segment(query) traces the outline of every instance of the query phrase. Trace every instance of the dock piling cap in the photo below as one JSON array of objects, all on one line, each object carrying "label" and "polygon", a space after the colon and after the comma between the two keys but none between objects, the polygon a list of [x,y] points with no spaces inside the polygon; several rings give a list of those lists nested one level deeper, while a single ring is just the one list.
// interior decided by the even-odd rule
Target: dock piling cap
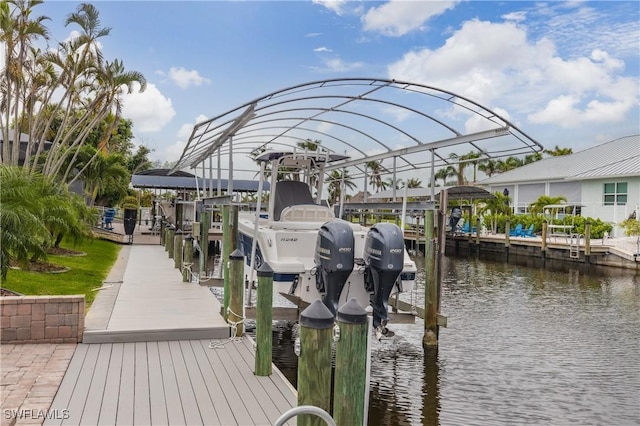
[{"label": "dock piling cap", "polygon": [[328,329],[333,327],[334,323],[334,317],[330,310],[318,298],[300,314],[300,325],[306,327],[316,329]]},{"label": "dock piling cap", "polygon": [[341,322],[353,324],[361,324],[366,323],[367,319],[367,313],[365,309],[359,304],[355,298],[352,298],[346,303],[338,309],[337,314],[337,320]]},{"label": "dock piling cap", "polygon": [[260,277],[273,277],[274,272],[268,263],[269,262],[263,262],[260,266],[257,271],[257,276]]},{"label": "dock piling cap", "polygon": [[240,260],[244,258],[244,256],[242,251],[238,249],[236,249],[229,255],[229,259],[232,260]]}]

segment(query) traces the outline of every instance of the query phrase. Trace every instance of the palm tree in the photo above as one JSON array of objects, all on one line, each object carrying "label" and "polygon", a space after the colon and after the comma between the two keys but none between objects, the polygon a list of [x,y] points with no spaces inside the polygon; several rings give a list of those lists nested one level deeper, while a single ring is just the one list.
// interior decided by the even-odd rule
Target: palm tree
[{"label": "palm tree", "polygon": [[537,152],[538,153],[530,154],[525,156],[524,163],[525,165],[528,164],[541,160],[543,158],[541,153]]},{"label": "palm tree", "polygon": [[544,195],[541,196],[535,201],[533,203],[529,204],[528,208],[529,212],[533,215],[538,215],[544,213],[544,207],[548,205],[556,204],[560,204],[562,202],[566,202],[568,199],[564,196],[559,196],[553,197]]},{"label": "palm tree", "polygon": [[308,139],[303,142],[298,142],[296,145],[299,147],[308,151],[312,151],[313,152],[317,151],[319,146],[321,145],[321,141],[319,140],[312,141],[311,139]]},{"label": "palm tree", "polygon": [[88,202],[89,206],[93,206],[99,194],[107,189],[114,190],[122,196],[126,195],[127,188],[126,183],[129,177],[129,172],[127,168],[125,159],[119,154],[114,154],[107,156],[100,151],[90,147],[86,146],[80,151],[83,151],[82,156],[87,163],[86,167],[83,167],[81,173],[77,176],[84,180],[85,192],[88,198]]},{"label": "palm tree", "polygon": [[420,179],[416,178],[411,178],[407,180],[406,184],[408,188],[421,188],[422,183]]},{"label": "palm tree", "polygon": [[523,160],[516,157],[511,156],[504,160],[498,160],[496,167],[499,173],[503,173],[517,168],[523,166]]},{"label": "palm tree", "polygon": [[477,174],[478,164],[482,161],[478,159],[483,155],[479,152],[474,152],[472,151],[460,157],[461,161],[465,162],[466,165],[471,164],[473,167],[473,182],[475,183],[477,180]]},{"label": "palm tree", "polygon": [[511,200],[511,198],[498,191],[493,193],[494,197],[489,199],[484,200],[482,205],[478,208],[478,214],[482,215],[489,220],[492,231],[495,235],[497,231],[497,225],[499,217],[511,214],[511,209],[509,205]]},{"label": "palm tree", "polygon": [[366,167],[370,172],[369,179],[368,183],[372,186],[375,192],[386,189],[386,184],[382,178],[382,173],[387,170],[382,166],[381,161],[371,161],[366,163]]},{"label": "palm tree", "polygon": [[[0,2],[0,41],[5,44],[5,61],[4,72],[1,77],[0,84],[3,101],[0,108],[4,113],[0,119],[0,127],[3,133],[2,137],[5,142],[14,139],[12,133],[19,134],[25,129],[15,128],[10,132],[10,123],[20,124],[21,107],[30,105],[27,94],[30,84],[25,78],[25,69],[34,65],[29,59],[30,48],[33,42],[40,38],[48,39],[48,32],[43,22],[49,18],[42,16],[32,19],[33,7],[43,2],[39,0],[12,0]],[[2,163],[8,165],[18,165],[20,146],[19,140],[15,140],[11,149],[8,143],[3,143],[2,158]]]},{"label": "palm tree", "polygon": [[41,218],[43,207],[33,176],[26,175],[17,167],[2,166],[0,170],[0,196],[2,200],[0,204],[0,227],[2,231],[0,235],[0,274],[5,280],[11,262],[27,263],[33,257],[46,257],[46,246],[50,239],[50,234]]},{"label": "palm tree", "polygon": [[560,156],[569,155],[573,153],[572,148],[560,148],[557,144],[553,150],[544,150],[543,152],[548,155],[553,156]]},{"label": "palm tree", "polygon": [[356,188],[356,184],[352,181],[349,175],[348,170],[344,169],[342,171],[336,170],[332,170],[328,178],[329,183],[327,188],[329,195],[329,202],[332,204],[339,202],[342,191],[342,183],[344,183],[345,190],[347,188],[352,189]]},{"label": "palm tree", "polygon": [[438,187],[437,183],[440,178],[443,182],[443,185],[446,185],[446,180],[449,175],[448,172],[447,168],[442,168],[437,171],[434,175],[434,181],[433,185]]},{"label": "palm tree", "polygon": [[484,173],[489,177],[493,175],[498,172],[498,162],[492,159],[486,159],[481,162],[478,166],[478,170],[482,171]]}]

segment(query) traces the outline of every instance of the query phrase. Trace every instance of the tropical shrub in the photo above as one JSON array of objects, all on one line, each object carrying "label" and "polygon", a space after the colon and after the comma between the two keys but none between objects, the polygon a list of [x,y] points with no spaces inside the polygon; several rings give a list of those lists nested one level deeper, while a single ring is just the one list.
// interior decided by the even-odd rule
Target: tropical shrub
[{"label": "tropical shrub", "polygon": [[625,220],[620,224],[622,226],[625,231],[625,235],[628,236],[636,236],[636,235],[640,236],[640,221],[636,219],[633,218],[629,218]]}]

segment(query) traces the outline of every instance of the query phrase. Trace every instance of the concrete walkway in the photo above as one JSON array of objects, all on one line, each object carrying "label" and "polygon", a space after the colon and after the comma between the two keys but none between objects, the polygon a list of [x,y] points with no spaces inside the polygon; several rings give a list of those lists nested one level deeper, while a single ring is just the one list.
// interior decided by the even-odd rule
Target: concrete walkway
[{"label": "concrete walkway", "polygon": [[104,343],[170,340],[223,338],[229,337],[229,327],[220,314],[220,304],[209,288],[195,283],[183,283],[181,272],[174,267],[174,261],[170,259],[161,244],[147,245],[135,244],[123,247],[119,258],[95,300],[85,320],[85,330],[82,343]]}]

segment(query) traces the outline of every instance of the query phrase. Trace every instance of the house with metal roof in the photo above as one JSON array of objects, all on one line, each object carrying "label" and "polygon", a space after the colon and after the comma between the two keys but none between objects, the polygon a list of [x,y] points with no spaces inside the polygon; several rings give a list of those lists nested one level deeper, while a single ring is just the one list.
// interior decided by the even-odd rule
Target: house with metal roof
[{"label": "house with metal roof", "polygon": [[582,204],[581,215],[596,218],[614,224],[613,236],[623,236],[623,230],[618,225],[635,212],[640,215],[640,134],[620,138],[565,156],[550,157],[489,178],[478,182],[492,192],[509,193],[515,213],[525,213],[529,205],[543,195],[554,197],[565,196],[568,203]]}]

